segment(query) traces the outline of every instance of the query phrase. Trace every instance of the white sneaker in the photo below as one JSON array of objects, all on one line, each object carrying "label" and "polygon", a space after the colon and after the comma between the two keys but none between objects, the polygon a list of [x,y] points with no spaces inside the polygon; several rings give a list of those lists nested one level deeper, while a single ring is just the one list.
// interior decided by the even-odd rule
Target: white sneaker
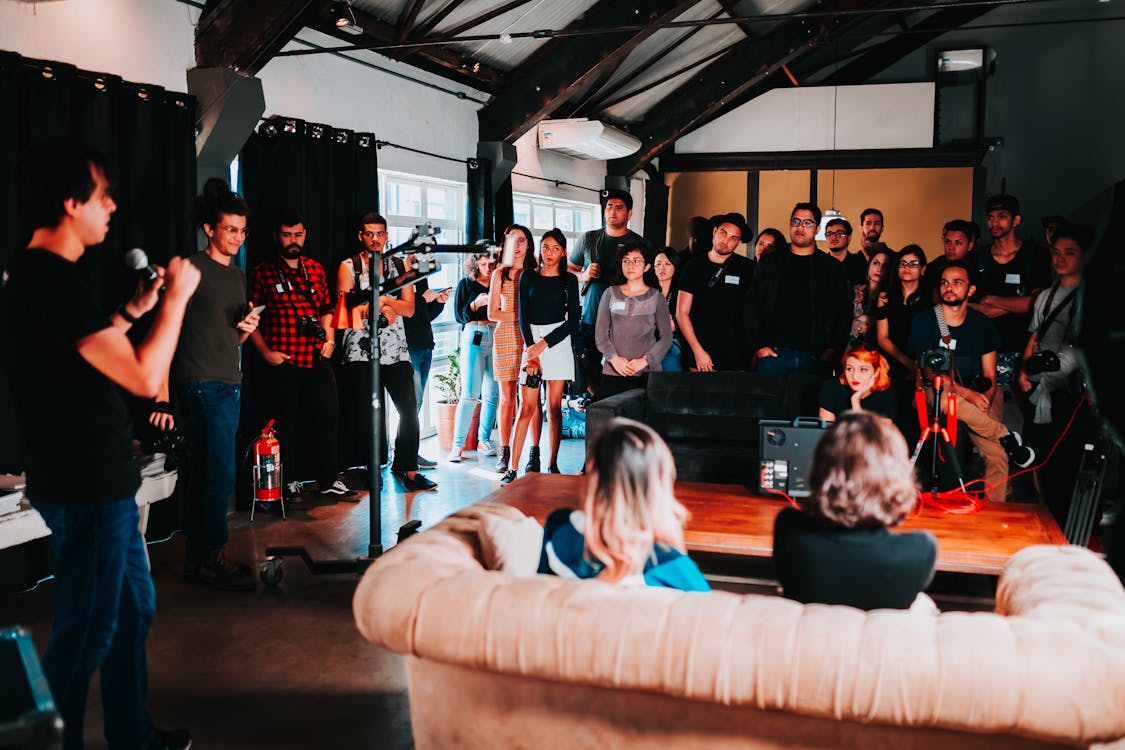
[{"label": "white sneaker", "polygon": [[450,452],[447,457],[447,461],[453,463],[460,463],[462,460],[462,450],[458,448],[453,448]]},{"label": "white sneaker", "polygon": [[486,456],[493,456],[497,455],[497,450],[489,440],[485,439],[478,442],[478,454]]},{"label": "white sneaker", "polygon": [[325,495],[331,495],[344,498],[354,497],[358,494],[350,489],[341,480],[337,479],[329,486],[320,490],[320,494]]},{"label": "white sneaker", "polygon": [[300,496],[303,490],[301,481],[293,481],[286,484],[285,489],[285,495],[290,496]]}]

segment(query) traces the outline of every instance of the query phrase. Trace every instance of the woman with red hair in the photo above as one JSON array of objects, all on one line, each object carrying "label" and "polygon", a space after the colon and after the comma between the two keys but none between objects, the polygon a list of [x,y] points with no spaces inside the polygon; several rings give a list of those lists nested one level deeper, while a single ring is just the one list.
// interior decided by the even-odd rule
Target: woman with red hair
[{"label": "woman with red hair", "polygon": [[858,344],[848,349],[843,356],[843,372],[839,379],[830,379],[821,386],[819,401],[820,405],[819,418],[834,423],[838,415],[846,411],[871,411],[895,421],[897,414],[896,399],[890,390],[889,363],[879,351]]}]

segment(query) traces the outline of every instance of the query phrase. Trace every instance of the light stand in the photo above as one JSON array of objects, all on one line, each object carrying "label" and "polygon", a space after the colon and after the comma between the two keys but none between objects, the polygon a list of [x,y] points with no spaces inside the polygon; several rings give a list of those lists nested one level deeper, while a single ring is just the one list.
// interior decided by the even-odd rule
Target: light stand
[{"label": "light stand", "polygon": [[[946,377],[938,375],[933,378],[934,402],[931,415],[927,405],[927,422],[912,454],[911,465],[915,466],[923,445],[927,439],[931,439],[931,464],[927,487],[934,497],[940,492],[938,465],[940,451],[944,450],[946,457],[954,471],[962,492],[966,492],[962,469],[954,445],[947,428],[942,422],[942,403]],[[949,422],[956,423],[956,400],[950,400],[950,409],[946,416]]]},{"label": "light stand", "polygon": [[[265,551],[270,572],[266,583],[276,584],[282,577],[281,559],[285,557],[300,557],[312,574],[363,573],[370,564],[384,552],[381,542],[382,525],[380,500],[382,487],[380,445],[383,440],[383,421],[382,390],[379,365],[379,297],[414,285],[439,271],[440,265],[434,256],[436,252],[463,254],[483,253],[493,248],[487,244],[438,246],[435,239],[440,230],[427,223],[417,226],[408,240],[396,247],[382,253],[377,262],[381,263],[386,258],[405,253],[414,253],[416,257],[412,268],[404,273],[380,283],[375,262],[368,262],[368,277],[370,296],[367,323],[370,329],[369,359],[371,372],[370,385],[372,427],[371,454],[369,458],[369,540],[367,556],[346,560],[315,561],[303,546],[287,546],[267,547]],[[404,525],[399,534],[400,541],[421,526],[416,520]]]}]

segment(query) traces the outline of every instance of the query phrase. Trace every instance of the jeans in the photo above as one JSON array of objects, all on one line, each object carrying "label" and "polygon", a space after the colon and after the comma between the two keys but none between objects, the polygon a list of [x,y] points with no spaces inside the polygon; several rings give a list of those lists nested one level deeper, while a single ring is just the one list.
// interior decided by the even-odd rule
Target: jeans
[{"label": "jeans", "polygon": [[682,352],[678,340],[673,339],[671,346],[662,361],[661,366],[661,371],[666,372],[683,372],[682,357]]},{"label": "jeans", "polygon": [[235,436],[239,421],[241,385],[218,381],[183,381],[176,384],[180,410],[180,425],[184,432],[190,448],[189,460],[181,466],[177,485],[189,559],[202,557],[205,553],[222,549],[228,541],[227,513],[235,482],[237,462]]},{"label": "jeans", "polygon": [[414,373],[413,380],[417,410],[420,413],[424,398],[425,387],[427,383],[432,361],[433,348],[420,349],[410,348],[409,353]]},{"label": "jeans", "polygon": [[777,357],[761,357],[757,363],[757,372],[786,374],[795,372],[817,374],[824,371],[819,361],[812,353],[787,347],[770,347],[777,353]]},{"label": "jeans", "polygon": [[492,338],[495,326],[481,323],[468,323],[461,333],[461,392],[455,416],[453,446],[457,449],[463,448],[476,404],[483,399],[483,406],[479,422],[478,437],[480,441],[488,439],[495,425],[499,395],[499,387],[493,372]]},{"label": "jeans", "polygon": [[52,532],[51,541],[55,558],[54,604],[55,614],[51,635],[43,660],[44,673],[65,724],[63,747],[72,750],[83,747],[83,725],[89,683],[94,673],[100,670],[105,736],[110,748],[141,748],[151,741],[153,730],[146,708],[147,670],[145,643],[155,612],[155,593],[139,528],[139,515],[134,496],[115,501],[90,505],[65,505],[32,500],[33,505]]}]

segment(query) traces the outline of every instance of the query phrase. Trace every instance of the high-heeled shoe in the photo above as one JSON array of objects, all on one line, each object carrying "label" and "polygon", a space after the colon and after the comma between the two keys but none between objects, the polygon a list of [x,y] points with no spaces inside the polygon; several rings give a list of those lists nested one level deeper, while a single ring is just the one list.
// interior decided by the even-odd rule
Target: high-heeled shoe
[{"label": "high-heeled shoe", "polygon": [[497,473],[504,473],[508,470],[508,466],[510,462],[511,451],[510,446],[505,445],[501,447],[494,469]]},{"label": "high-heeled shoe", "polygon": [[561,474],[560,468],[556,465],[551,465],[548,470],[548,473],[553,474]]}]

